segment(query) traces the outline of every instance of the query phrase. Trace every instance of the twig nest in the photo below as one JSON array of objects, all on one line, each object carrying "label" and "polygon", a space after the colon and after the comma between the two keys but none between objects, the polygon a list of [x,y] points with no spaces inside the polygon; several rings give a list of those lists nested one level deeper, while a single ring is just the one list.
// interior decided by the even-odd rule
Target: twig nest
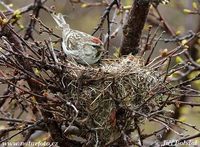
[{"label": "twig nest", "polygon": [[118,127],[123,126],[128,124],[131,126],[132,121],[130,119],[134,112],[146,115],[155,110],[159,97],[156,95],[154,95],[154,91],[159,87],[160,80],[159,75],[157,72],[152,71],[144,66],[143,62],[140,58],[129,56],[107,63],[105,63],[99,67],[89,67],[79,66],[71,68],[70,76],[75,78],[67,86],[68,91],[66,95],[68,99],[73,100],[81,114],[78,118],[82,123],[85,123],[95,128],[102,128],[104,131],[104,137],[106,141],[109,137],[111,132],[110,128],[118,126]]}]

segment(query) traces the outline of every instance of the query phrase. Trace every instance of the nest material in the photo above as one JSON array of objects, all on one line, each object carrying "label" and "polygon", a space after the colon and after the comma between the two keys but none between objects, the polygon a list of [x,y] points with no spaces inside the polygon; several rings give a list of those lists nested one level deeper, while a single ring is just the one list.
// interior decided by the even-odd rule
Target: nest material
[{"label": "nest material", "polygon": [[87,67],[75,65],[69,72],[70,76],[74,78],[71,82],[67,84],[68,91],[66,95],[66,99],[74,101],[79,112],[78,120],[86,124],[94,129],[100,129],[102,134],[100,138],[104,138],[106,143],[112,135],[112,128],[121,127],[131,127],[132,122],[134,121],[130,119],[133,112],[131,111],[141,113],[146,115],[150,113],[155,110],[158,103],[159,96],[152,96],[153,91],[158,87],[160,82],[160,78],[158,73],[147,68],[143,65],[143,61],[139,58],[128,56],[128,57],[117,60],[111,63],[105,64],[99,67]]},{"label": "nest material", "polygon": [[94,105],[98,103],[98,101],[103,102],[107,99],[107,101],[112,100],[110,101],[116,100],[121,102],[128,107],[131,107],[131,109],[135,109],[143,102],[148,98],[148,94],[150,94],[152,90],[156,88],[158,84],[161,79],[156,71],[152,71],[144,66],[142,60],[138,58],[132,56],[128,56],[128,57],[117,60],[111,63],[105,64],[100,67],[95,68],[93,67],[86,67],[82,66],[77,68],[73,68],[71,72],[75,80],[68,84],[68,88],[70,89],[70,96],[74,98],[81,99],[85,99],[89,102],[90,106]]}]

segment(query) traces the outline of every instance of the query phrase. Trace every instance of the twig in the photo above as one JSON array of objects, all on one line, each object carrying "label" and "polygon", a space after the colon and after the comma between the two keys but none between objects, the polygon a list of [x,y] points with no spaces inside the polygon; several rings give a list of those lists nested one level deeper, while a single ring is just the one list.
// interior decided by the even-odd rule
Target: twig
[{"label": "twig", "polygon": [[[93,35],[102,27],[106,18],[107,18],[108,22],[109,23],[110,23],[109,16],[111,10],[114,5],[116,5],[119,9],[119,5],[120,5],[118,0],[112,0],[112,1],[109,5],[104,12],[104,13],[101,17],[101,21],[98,26],[97,26],[92,34]],[[110,29],[109,27],[108,29]]]}]

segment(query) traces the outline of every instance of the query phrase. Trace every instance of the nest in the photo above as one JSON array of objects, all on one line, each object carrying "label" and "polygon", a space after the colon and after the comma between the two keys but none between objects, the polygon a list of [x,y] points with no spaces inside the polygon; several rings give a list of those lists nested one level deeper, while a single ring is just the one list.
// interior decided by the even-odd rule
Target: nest
[{"label": "nest", "polygon": [[[100,141],[104,144],[108,143],[113,135],[113,130],[119,130],[125,127],[131,129],[133,122],[134,116],[133,118],[134,112],[138,120],[142,120],[149,114],[156,110],[159,105],[160,99],[160,95],[154,95],[154,91],[156,91],[160,85],[161,77],[159,77],[159,73],[151,70],[144,66],[143,61],[139,58],[131,56],[123,58],[113,61],[109,63],[105,63],[99,67],[87,67],[74,64],[70,65],[70,68],[68,68],[68,74],[65,76],[71,78],[70,82],[65,83],[66,90],[65,99],[75,104],[76,108],[79,112],[76,120],[82,124],[80,125],[85,125],[89,126],[91,130],[98,130],[100,138],[104,139]],[[72,120],[74,116],[71,115]],[[69,114],[64,114],[69,116]]]}]

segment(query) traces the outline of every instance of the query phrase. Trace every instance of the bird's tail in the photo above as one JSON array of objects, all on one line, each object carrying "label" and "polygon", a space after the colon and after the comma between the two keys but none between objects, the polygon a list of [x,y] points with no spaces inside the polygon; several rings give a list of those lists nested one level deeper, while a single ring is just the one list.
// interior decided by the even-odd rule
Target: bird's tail
[{"label": "bird's tail", "polygon": [[69,30],[69,24],[67,24],[65,20],[63,15],[60,13],[57,14],[57,15],[54,13],[51,14],[51,15],[57,24],[60,28],[63,28],[67,29],[68,28]]}]

